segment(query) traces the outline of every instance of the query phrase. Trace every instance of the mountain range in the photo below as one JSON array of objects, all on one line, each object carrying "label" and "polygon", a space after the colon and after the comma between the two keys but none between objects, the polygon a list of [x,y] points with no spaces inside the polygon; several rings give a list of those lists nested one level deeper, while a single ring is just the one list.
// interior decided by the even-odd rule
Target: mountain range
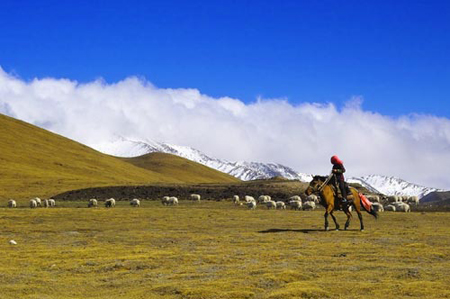
[{"label": "mountain range", "polygon": [[[308,182],[312,179],[313,174],[307,174],[299,172],[287,166],[275,163],[249,162],[244,161],[236,162],[232,162],[211,157],[200,151],[191,147],[175,145],[149,140],[133,140],[119,136],[114,141],[97,144],[93,147],[101,152],[111,155],[121,157],[135,157],[150,153],[157,152],[168,153],[182,157],[228,174],[245,181],[260,179],[266,179],[274,177],[283,177],[287,179]],[[440,192],[444,190],[427,187],[408,182],[399,178],[380,175],[368,175],[361,177],[354,177],[348,178],[348,182],[353,183],[357,183],[361,185],[371,192],[376,193],[381,193],[387,195],[398,195],[417,196],[420,198],[432,192]]]}]

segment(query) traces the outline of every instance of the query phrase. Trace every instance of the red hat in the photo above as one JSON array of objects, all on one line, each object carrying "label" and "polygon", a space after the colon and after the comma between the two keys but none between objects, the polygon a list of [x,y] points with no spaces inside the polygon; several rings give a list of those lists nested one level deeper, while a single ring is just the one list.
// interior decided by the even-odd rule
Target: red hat
[{"label": "red hat", "polygon": [[333,165],[338,164],[343,164],[343,161],[339,159],[337,155],[335,155],[331,157],[331,162]]}]

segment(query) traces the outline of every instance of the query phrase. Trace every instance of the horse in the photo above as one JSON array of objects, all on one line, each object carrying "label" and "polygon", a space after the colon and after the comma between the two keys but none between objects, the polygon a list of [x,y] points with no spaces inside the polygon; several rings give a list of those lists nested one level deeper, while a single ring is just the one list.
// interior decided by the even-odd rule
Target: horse
[{"label": "horse", "polygon": [[[350,190],[348,199],[351,203],[342,206],[337,198],[335,189],[333,186],[334,175],[332,178],[324,176],[315,176],[305,191],[307,197],[313,193],[320,195],[320,204],[324,206],[326,210],[324,215],[325,221],[325,230],[329,231],[328,215],[331,215],[338,231],[340,227],[333,213],[335,209],[342,207],[342,209],[347,216],[347,220],[344,229],[347,230],[349,226],[352,215],[348,206],[353,205],[360,221],[360,230],[364,231],[364,225],[361,210],[361,196],[355,188],[349,187]],[[376,218],[378,218],[377,212],[373,209],[367,210],[367,212]]]}]

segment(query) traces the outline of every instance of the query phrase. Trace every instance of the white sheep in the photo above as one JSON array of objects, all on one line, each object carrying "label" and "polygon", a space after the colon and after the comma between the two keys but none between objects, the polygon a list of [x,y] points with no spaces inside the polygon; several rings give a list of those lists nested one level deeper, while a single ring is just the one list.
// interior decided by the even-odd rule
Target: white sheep
[{"label": "white sheep", "polygon": [[276,204],[276,208],[279,209],[286,209],[286,206],[284,202],[282,201],[277,201]]},{"label": "white sheep", "polygon": [[31,199],[33,200],[30,200],[30,208],[36,208],[37,207],[37,203],[35,199]]},{"label": "white sheep", "polygon": [[301,200],[290,200],[289,203],[289,207],[290,205],[291,209],[296,210],[301,210],[302,208],[302,204]]},{"label": "white sheep", "polygon": [[301,201],[301,197],[299,195],[295,195],[290,197],[289,198],[288,202],[293,201]]},{"label": "white sheep", "polygon": [[96,207],[98,206],[98,202],[97,199],[93,198],[89,200],[88,203],[88,208],[92,207]]},{"label": "white sheep", "polygon": [[162,204],[164,205],[168,205],[169,203],[169,198],[171,197],[167,196],[164,196],[161,201]]},{"label": "white sheep", "polygon": [[178,205],[178,198],[176,197],[170,197],[168,201],[168,205]]},{"label": "white sheep", "polygon": [[387,199],[389,203],[393,203],[402,201],[401,200],[401,197],[400,197],[396,195],[392,196],[388,196]]},{"label": "white sheep", "polygon": [[140,207],[140,200],[135,198],[134,200],[133,198],[130,202],[130,205],[134,207]]},{"label": "white sheep", "polygon": [[417,206],[419,204],[419,200],[418,196],[410,196],[407,201],[408,204]]},{"label": "white sheep", "polygon": [[55,207],[56,205],[56,201],[55,200],[51,198],[51,199],[48,200],[49,206],[50,207]]},{"label": "white sheep", "polygon": [[201,196],[198,194],[191,194],[190,197],[191,200],[196,201],[201,201]]},{"label": "white sheep", "polygon": [[373,202],[372,205],[372,209],[377,212],[384,212],[384,208],[382,204],[378,202]]},{"label": "white sheep", "polygon": [[10,208],[16,208],[17,206],[17,204],[15,200],[11,199],[8,201],[8,205],[6,205]]},{"label": "white sheep", "polygon": [[107,199],[105,202],[105,207],[110,208],[115,207],[116,203],[115,199],[113,198],[109,198],[111,199]]},{"label": "white sheep", "polygon": [[396,207],[394,205],[390,204],[384,207],[385,212],[386,211],[390,211],[394,212],[396,211]]},{"label": "white sheep", "polygon": [[43,207],[48,208],[49,206],[49,201],[46,199],[45,199],[41,201],[43,202],[42,203]]},{"label": "white sheep", "polygon": [[254,198],[254,197],[246,195],[245,194],[244,201],[247,203],[252,202],[256,202]]},{"label": "white sheep", "polygon": [[375,203],[375,202],[378,203],[380,202],[380,197],[378,195],[374,195],[370,194],[371,195],[366,195],[366,197],[370,202]]},{"label": "white sheep", "polygon": [[315,202],[313,203],[318,204],[320,202],[319,197],[315,194],[310,194],[310,195],[306,197],[305,202]]},{"label": "white sheep", "polygon": [[252,201],[247,202],[247,205],[248,209],[252,210],[256,209],[256,201],[254,200]]},{"label": "white sheep", "polygon": [[257,203],[265,203],[271,200],[271,197],[268,195],[262,195],[258,197]]},{"label": "white sheep", "polygon": [[303,204],[303,210],[314,210],[316,207],[316,205],[314,201],[305,201]]},{"label": "white sheep", "polygon": [[275,201],[269,200],[271,201],[268,201],[265,203],[267,208],[270,209],[274,208],[275,210],[277,207],[277,205]]},{"label": "white sheep", "polygon": [[399,202],[401,203],[397,203],[395,206],[397,212],[410,212],[411,210],[409,205],[403,202]]},{"label": "white sheep", "polygon": [[240,201],[239,198],[239,196],[238,195],[234,195],[233,197],[233,201],[234,205],[238,205]]},{"label": "white sheep", "polygon": [[33,199],[35,200],[38,207],[41,207],[42,205],[41,199],[37,197]]}]

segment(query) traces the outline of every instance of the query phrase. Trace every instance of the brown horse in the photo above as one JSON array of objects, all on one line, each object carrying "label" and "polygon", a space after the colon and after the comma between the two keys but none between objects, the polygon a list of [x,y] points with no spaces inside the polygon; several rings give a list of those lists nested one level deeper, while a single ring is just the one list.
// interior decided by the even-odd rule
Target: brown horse
[{"label": "brown horse", "polygon": [[[328,215],[332,215],[331,216],[336,226],[336,230],[339,230],[339,225],[333,213],[335,209],[342,208],[344,212],[347,216],[347,220],[345,224],[345,231],[349,227],[352,215],[349,209],[350,204],[348,205],[341,205],[336,195],[335,189],[333,186],[334,175],[330,181],[327,177],[321,176],[315,176],[304,193],[308,196],[312,194],[312,193],[316,193],[321,198],[320,203],[325,207],[326,211],[324,215],[325,219],[325,230],[329,230]],[[355,209],[360,221],[360,228],[362,232],[364,228],[362,215],[361,210],[361,200],[358,191],[354,188],[350,186],[350,192],[348,197]],[[368,213],[377,218],[378,216],[377,212],[371,209]]]}]

